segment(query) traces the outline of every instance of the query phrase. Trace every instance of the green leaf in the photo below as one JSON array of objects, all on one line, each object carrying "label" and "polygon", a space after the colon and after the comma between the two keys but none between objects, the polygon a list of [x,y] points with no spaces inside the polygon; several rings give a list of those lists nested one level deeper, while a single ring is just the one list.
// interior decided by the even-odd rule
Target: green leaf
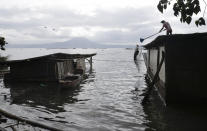
[{"label": "green leaf", "polygon": [[159,1],[163,4],[165,4],[169,1],[167,0],[161,0]]},{"label": "green leaf", "polygon": [[0,47],[1,45],[0,49],[2,50],[5,50],[4,46],[6,46],[4,45],[8,43],[6,42],[4,37],[0,37]]},{"label": "green leaf", "polygon": [[194,13],[197,14],[201,11],[199,4],[198,6],[195,6],[193,10]]},{"label": "green leaf", "polygon": [[183,20],[183,22],[185,22],[187,17],[185,10],[182,10],[181,12],[181,16]]},{"label": "green leaf", "polygon": [[176,16],[180,15],[179,14],[179,6],[176,2],[173,7],[175,17]]},{"label": "green leaf", "polygon": [[198,28],[198,25],[199,21],[197,20],[196,19],[195,23]]},{"label": "green leaf", "polygon": [[195,5],[199,5],[199,0],[194,0],[192,3]]},{"label": "green leaf", "polygon": [[205,25],[205,21],[203,17],[199,18],[199,20],[201,25]]},{"label": "green leaf", "polygon": [[191,16],[189,16],[186,18],[186,22],[189,24],[190,24],[192,19]]},{"label": "green leaf", "polygon": [[188,15],[192,14],[190,9],[187,9],[186,12],[187,16]]},{"label": "green leaf", "polygon": [[157,6],[158,10],[162,13],[163,13],[163,7],[160,1],[159,4]]},{"label": "green leaf", "polygon": [[164,9],[167,9],[167,4],[164,4]]},{"label": "green leaf", "polygon": [[176,17],[180,14],[179,13],[178,11],[175,11],[174,14]]},{"label": "green leaf", "polygon": [[176,11],[180,10],[179,9],[179,6],[176,2],[173,6],[173,10]]},{"label": "green leaf", "polygon": [[1,45],[1,49],[0,47],[1,50],[5,50],[4,45]]},{"label": "green leaf", "polygon": [[183,22],[183,18],[181,16],[180,20],[181,24]]}]

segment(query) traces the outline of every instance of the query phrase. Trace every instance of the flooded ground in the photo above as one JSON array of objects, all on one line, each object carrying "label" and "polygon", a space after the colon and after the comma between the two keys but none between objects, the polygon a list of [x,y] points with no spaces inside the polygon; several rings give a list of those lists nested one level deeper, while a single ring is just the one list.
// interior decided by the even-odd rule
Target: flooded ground
[{"label": "flooded ground", "polygon": [[49,50],[43,49],[9,49],[3,54],[10,54],[10,59],[16,59],[44,55],[48,53],[60,52],[71,53],[97,53],[93,60],[93,70],[87,79],[84,80],[78,88],[62,89],[57,84],[39,83],[4,83],[2,78],[0,82],[0,108],[19,116],[43,123],[47,125],[68,131],[183,131],[206,130],[205,121],[206,123],[206,109],[194,107],[183,107],[182,109],[174,107],[164,107],[155,91],[151,94],[150,101],[147,105],[143,106],[141,102],[143,98],[142,94],[144,93],[147,87],[147,83],[145,78],[146,74],[146,68],[143,59],[141,55],[138,56],[137,64],[134,63],[133,58],[134,49],[53,49]]}]

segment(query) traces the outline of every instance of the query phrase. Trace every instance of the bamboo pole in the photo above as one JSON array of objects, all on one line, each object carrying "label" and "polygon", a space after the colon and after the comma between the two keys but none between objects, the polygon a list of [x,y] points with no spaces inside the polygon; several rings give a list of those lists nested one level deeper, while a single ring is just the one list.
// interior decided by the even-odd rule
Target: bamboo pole
[{"label": "bamboo pole", "polygon": [[33,126],[42,128],[53,131],[63,131],[63,130],[48,126],[34,121],[22,118],[12,114],[1,109],[0,108],[0,113],[5,116],[11,119],[15,119],[15,120],[23,122],[27,124],[29,124]]},{"label": "bamboo pole", "polygon": [[90,74],[92,71],[92,57],[91,56],[89,61],[90,63]]},{"label": "bamboo pole", "polygon": [[155,85],[159,78],[159,73],[163,64],[165,58],[165,54],[166,53],[162,52],[162,56],[161,61],[158,66],[157,70],[152,81],[153,82],[149,84],[149,87],[146,93],[142,102],[143,105],[146,104],[147,100],[149,99],[149,95],[150,95],[154,85],[154,83]]}]

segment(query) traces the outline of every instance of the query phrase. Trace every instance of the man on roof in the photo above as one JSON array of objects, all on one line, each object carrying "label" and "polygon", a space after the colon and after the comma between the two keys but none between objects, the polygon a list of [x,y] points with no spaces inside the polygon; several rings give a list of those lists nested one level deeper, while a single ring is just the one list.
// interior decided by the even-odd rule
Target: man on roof
[{"label": "man on roof", "polygon": [[172,35],[172,29],[169,23],[163,20],[161,22],[163,25],[160,31],[159,32],[163,31],[161,30],[166,30],[166,35]]}]

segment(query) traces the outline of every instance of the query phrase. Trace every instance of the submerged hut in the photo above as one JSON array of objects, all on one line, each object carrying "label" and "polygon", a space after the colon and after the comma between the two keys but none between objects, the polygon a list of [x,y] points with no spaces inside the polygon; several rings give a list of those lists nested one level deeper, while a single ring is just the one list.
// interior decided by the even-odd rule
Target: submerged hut
[{"label": "submerged hut", "polygon": [[90,66],[92,66],[92,57],[97,54],[72,54],[58,53],[54,53],[56,54],[51,54],[43,56],[31,58],[20,60],[14,60],[3,62],[0,63],[0,64],[9,66],[10,70],[8,74],[5,74],[4,79],[6,81],[10,81],[15,82],[13,81],[34,82],[58,82],[62,80],[68,76],[71,76],[71,74],[82,74],[86,71],[85,64],[85,60],[86,58],[90,58]]},{"label": "submerged hut", "polygon": [[[207,85],[206,81],[207,69],[207,60],[206,62],[207,54],[207,33],[196,33],[192,34],[177,34],[169,36],[160,36],[150,43],[144,46],[148,51],[144,55],[145,62],[147,67],[148,75],[152,80],[159,67],[161,67],[159,74],[159,78],[156,84],[157,89],[162,99],[167,105],[174,104],[183,104],[188,103],[192,104],[199,103],[207,103]],[[164,56],[164,61],[162,65],[160,65],[161,61]]]}]

